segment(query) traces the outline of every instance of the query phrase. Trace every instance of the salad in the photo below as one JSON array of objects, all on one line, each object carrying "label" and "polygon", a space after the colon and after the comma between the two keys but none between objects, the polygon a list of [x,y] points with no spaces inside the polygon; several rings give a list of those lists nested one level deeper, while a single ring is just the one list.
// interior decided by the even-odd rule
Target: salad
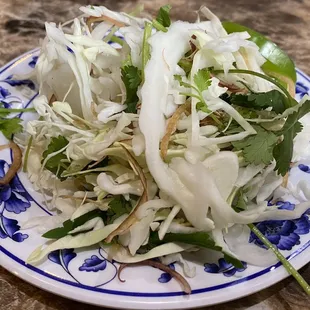
[{"label": "salad", "polygon": [[[23,156],[23,167],[35,189],[43,195],[46,207],[56,212],[54,217],[33,218],[22,225],[24,229],[36,226],[49,242],[36,249],[28,259],[28,264],[37,264],[54,250],[86,247],[99,243],[112,259],[120,263],[119,275],[124,267],[135,265],[149,265],[167,271],[180,282],[185,292],[190,293],[190,286],[183,276],[167,266],[174,261],[182,265],[185,277],[194,277],[195,271],[183,257],[181,253],[197,251],[203,248],[221,252],[227,261],[238,267],[242,267],[241,260],[254,265],[269,265],[279,259],[309,295],[310,287],[278,250],[258,229],[254,223],[267,220],[284,220],[300,218],[310,207],[310,190],[304,182],[298,185],[305,199],[292,211],[267,205],[268,200],[276,201],[289,192],[294,194],[287,179],[291,163],[297,159],[303,142],[302,119],[310,110],[310,99],[307,95],[298,103],[294,98],[296,76],[294,64],[282,50],[259,33],[235,23],[220,21],[206,6],[200,9],[195,23],[179,21],[172,22],[169,15],[171,6],[162,6],[154,19],[136,17],[137,12],[130,14],[114,12],[102,6],[81,6],[82,15],[63,24],[46,23],[46,34],[35,70],[40,95],[32,103],[39,117],[27,123],[22,134],[17,134],[9,146],[14,150],[14,161],[2,185],[19,169]],[[247,241],[251,230],[267,248],[261,248]],[[293,145],[299,133],[299,144]],[[22,155],[18,144],[25,150]]]}]

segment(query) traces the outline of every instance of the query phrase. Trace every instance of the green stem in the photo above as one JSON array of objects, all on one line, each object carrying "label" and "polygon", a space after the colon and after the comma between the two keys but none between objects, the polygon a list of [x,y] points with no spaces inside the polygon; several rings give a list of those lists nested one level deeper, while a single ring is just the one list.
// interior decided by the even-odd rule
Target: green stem
[{"label": "green stem", "polygon": [[278,260],[282,263],[284,267],[287,271],[290,274],[294,277],[303,289],[307,294],[308,295],[310,295],[310,287],[308,283],[305,280],[291,264],[278,250],[260,231],[254,224],[248,224],[248,226],[255,235],[261,240],[263,244],[275,254]]},{"label": "green stem", "polygon": [[36,111],[35,108],[31,108],[17,109],[4,108],[0,108],[0,113],[14,113],[29,112],[34,112]]},{"label": "green stem", "polygon": [[[268,76],[254,71],[241,69],[232,69],[228,71],[228,73],[243,74],[247,74],[256,76],[266,80],[278,87],[284,93],[288,100],[288,102],[285,102],[286,108],[287,108],[291,107],[292,99],[293,99],[290,94],[285,87],[276,81],[275,79]],[[216,74],[220,74],[224,73],[224,70],[213,70],[212,73]]]},{"label": "green stem", "polygon": [[150,47],[147,41],[150,37],[152,33],[152,24],[148,22],[145,22],[144,34],[143,37],[142,56],[142,79],[144,82],[144,71],[147,63],[150,57]]},{"label": "green stem", "polygon": [[29,155],[33,140],[33,136],[30,136],[27,146],[27,147],[24,158],[23,172],[27,172],[28,160]]},{"label": "green stem", "polygon": [[166,32],[168,31],[166,27],[165,27],[156,20],[154,19],[152,22],[154,28],[155,28],[159,31]]}]

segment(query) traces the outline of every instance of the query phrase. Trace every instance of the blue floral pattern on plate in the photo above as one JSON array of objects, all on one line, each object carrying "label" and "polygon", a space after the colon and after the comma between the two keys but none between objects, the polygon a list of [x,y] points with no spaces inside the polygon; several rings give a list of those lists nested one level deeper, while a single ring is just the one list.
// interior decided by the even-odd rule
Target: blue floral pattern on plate
[{"label": "blue floral pattern on plate", "polygon": [[[299,219],[293,220],[270,220],[261,222],[256,224],[257,228],[264,234],[266,238],[280,250],[290,250],[296,245],[300,244],[300,235],[308,234],[310,230],[310,220],[308,216],[310,213],[310,208]],[[277,201],[276,205],[278,209],[287,210],[291,211],[295,209],[295,205],[293,203],[281,201]],[[257,245],[263,248],[267,248],[252,231],[249,238],[249,242]]]},{"label": "blue floral pattern on plate", "polygon": [[38,60],[38,56],[34,55],[36,56],[32,56],[32,58],[30,62],[27,64],[32,68],[34,68],[35,67]]},{"label": "blue floral pattern on plate", "polygon": [[48,259],[51,261],[57,264],[62,266],[67,272],[68,270],[68,266],[71,260],[75,258],[77,255],[74,251],[74,249],[66,249],[62,250],[57,250],[50,253],[49,252]]},{"label": "blue floral pattern on plate", "polygon": [[1,82],[6,83],[13,87],[20,86],[26,86],[30,88],[31,90],[35,90],[35,85],[33,81],[29,79],[13,79],[13,75],[10,75],[5,78],[5,79],[0,81]]},{"label": "blue floral pattern on plate", "polygon": [[302,97],[307,94],[309,93],[309,87],[308,87],[301,82],[297,81],[296,86],[296,94],[300,95]]},{"label": "blue floral pattern on plate", "polygon": [[92,272],[97,272],[100,270],[105,270],[107,266],[107,261],[108,260],[99,258],[97,255],[92,255],[90,258],[86,259],[85,260],[82,266],[79,267],[80,272],[81,271]]},{"label": "blue floral pattern on plate", "polygon": [[299,163],[298,167],[300,170],[306,173],[309,173],[310,175],[310,167],[308,165],[300,164]]},{"label": "blue floral pattern on plate", "polygon": [[[78,256],[74,249],[65,249],[61,250],[57,250],[52,252],[48,255],[48,259],[55,264],[60,265],[67,274],[78,283],[82,283],[85,279],[84,272],[90,273],[95,272],[104,272],[101,278],[105,281],[93,286],[102,286],[112,281],[115,277],[117,273],[117,269],[114,263],[112,263],[103,256],[100,249],[96,254],[91,254],[91,256],[85,259],[82,265],[75,265],[79,260],[75,262],[74,266],[69,266],[72,261]],[[107,270],[109,265],[110,269],[111,270]]]},{"label": "blue floral pattern on plate", "polygon": [[[162,273],[158,279],[159,282],[162,283],[168,283],[172,278],[172,277],[169,273],[165,272],[163,273]],[[169,268],[173,270],[175,270],[175,265],[176,264],[172,263],[168,265]]]},{"label": "blue floral pattern on plate", "polygon": [[4,88],[5,87],[0,86],[0,100],[1,100],[5,99],[11,95],[11,94],[8,89]]},{"label": "blue floral pattern on plate", "polygon": [[[66,285],[76,287],[86,287],[90,290],[95,287],[100,287],[112,281],[117,273],[116,267],[113,262],[108,261],[97,249],[90,253],[88,249],[82,251],[71,249],[50,253],[49,258],[47,262],[48,268],[39,270],[36,275],[44,280],[49,281],[48,274],[54,274],[55,276],[53,281],[58,278],[60,282],[64,280]],[[21,242],[27,240],[22,244],[26,249],[33,239],[28,238],[28,234],[19,233],[20,227],[18,223],[27,218],[28,214],[33,214],[37,215],[35,203],[31,209],[27,201],[31,203],[31,199],[22,186],[21,182],[17,178],[11,182],[9,187],[5,186],[0,188],[0,238],[6,239],[4,248],[7,242],[13,243],[12,250],[5,249],[24,262],[24,257],[18,255],[22,248],[18,243],[16,247],[13,242]],[[13,80],[12,72],[17,73],[22,72],[14,69],[1,74],[0,83],[0,99],[3,107],[8,108],[12,107],[14,102],[23,102],[25,99],[19,91],[22,87],[30,89],[34,88],[34,83],[29,82],[27,79],[20,82]],[[240,273],[246,269],[246,274],[243,282],[250,285],[246,277],[248,274],[260,277],[257,273],[253,273],[251,267],[244,265],[244,268],[238,269],[225,262],[219,260],[214,263],[208,263],[204,265],[204,271],[219,274],[219,278],[231,277],[234,274]],[[309,231],[309,220],[306,214],[290,229],[296,234],[301,236]],[[171,276],[167,273],[163,273],[159,272],[160,276],[150,280],[151,286],[158,283],[166,283],[171,280]],[[29,56],[24,63],[24,67],[31,68],[35,67],[37,60],[37,56]],[[280,201],[276,203],[279,209],[293,210],[295,207],[293,203]],[[296,90],[297,94],[304,94],[310,89],[302,83],[298,83]],[[117,294],[122,295],[122,292],[127,292],[128,287],[124,286],[118,290],[118,284],[113,283],[117,288]],[[225,278],[224,282],[226,287],[234,285],[234,281],[229,281]],[[305,244],[304,240],[309,240],[308,235],[305,235],[301,241],[301,246]],[[205,283],[198,289],[208,291],[209,287],[205,289]],[[308,172],[309,168],[304,165],[303,171]],[[40,200],[38,200],[38,206],[45,210],[44,206],[40,206]],[[169,268],[175,269],[174,263]],[[28,183],[26,189],[32,187]],[[163,298],[159,292],[157,297]],[[14,88],[21,85],[20,89]],[[268,223],[263,224],[268,228]],[[210,291],[212,295],[213,286]],[[297,247],[297,251],[302,247]],[[84,280],[88,277],[89,281]],[[32,230],[29,234],[32,236]],[[7,168],[6,164],[2,165]],[[126,299],[131,297],[125,296]],[[107,289],[111,289],[108,285]],[[55,273],[52,272],[56,269]]]},{"label": "blue floral pattern on plate", "polygon": [[[26,211],[31,205],[30,201],[33,200],[21,184],[17,176],[15,176],[9,184],[0,186],[0,238],[4,239],[8,237],[17,242],[22,242],[29,237],[27,236],[29,235],[18,232],[20,229],[20,227],[17,220],[9,218],[7,214],[5,217],[4,213],[10,213],[19,214]],[[0,178],[4,177],[5,174],[9,167],[8,163],[4,160],[0,160]]]},{"label": "blue floral pattern on plate", "polygon": [[208,273],[220,274],[221,272],[224,276],[229,277],[230,277],[234,275],[238,272],[243,272],[247,267],[247,263],[242,261],[243,268],[237,268],[232,265],[232,264],[227,262],[224,258],[221,258],[218,260],[218,264],[214,263],[205,263],[204,266],[204,271]]}]

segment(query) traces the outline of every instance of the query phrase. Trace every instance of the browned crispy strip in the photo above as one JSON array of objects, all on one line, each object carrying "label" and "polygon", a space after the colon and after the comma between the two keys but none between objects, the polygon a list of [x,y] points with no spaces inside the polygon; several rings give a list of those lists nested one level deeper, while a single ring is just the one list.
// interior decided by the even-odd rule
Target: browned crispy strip
[{"label": "browned crispy strip", "polygon": [[136,213],[141,205],[148,201],[148,192],[147,181],[142,169],[139,165],[135,158],[132,155],[126,148],[125,146],[121,145],[121,146],[124,150],[126,153],[129,162],[134,171],[137,173],[140,179],[144,189],[143,193],[134,209],[124,221],[122,222],[120,226],[110,233],[105,240],[109,244],[115,236],[123,234],[128,231],[129,228],[138,221],[138,219],[136,215]]},{"label": "browned crispy strip", "polygon": [[9,184],[12,179],[13,179],[17,172],[20,168],[22,164],[22,153],[18,145],[11,141],[9,144],[3,145],[0,146],[0,150],[6,149],[7,148],[11,148],[13,153],[13,161],[9,169],[3,178],[0,179],[0,185],[4,185]]},{"label": "browned crispy strip", "polygon": [[123,23],[106,16],[103,15],[98,17],[92,16],[88,17],[86,21],[86,23],[88,27],[90,32],[92,32],[92,23],[105,21],[106,22],[107,22],[118,27],[123,27],[126,25]]},{"label": "browned crispy strip", "polygon": [[53,94],[52,95],[49,100],[48,105],[51,106],[53,102],[57,100],[56,96]]},{"label": "browned crispy strip", "polygon": [[183,113],[190,107],[190,103],[189,102],[180,106],[169,119],[167,125],[165,134],[161,141],[160,145],[160,149],[161,157],[164,159],[166,157],[168,149],[169,141],[171,137],[171,135],[175,132],[177,127],[177,123]]}]

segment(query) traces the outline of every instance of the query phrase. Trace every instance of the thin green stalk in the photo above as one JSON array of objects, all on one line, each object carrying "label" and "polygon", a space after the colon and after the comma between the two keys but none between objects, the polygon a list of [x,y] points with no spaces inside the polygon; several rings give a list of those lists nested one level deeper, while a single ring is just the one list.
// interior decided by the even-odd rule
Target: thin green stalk
[{"label": "thin green stalk", "polygon": [[[286,108],[287,108],[291,107],[291,103],[293,102],[292,98],[290,94],[285,87],[276,81],[275,79],[268,76],[254,71],[241,69],[232,69],[228,71],[228,73],[243,74],[247,74],[256,76],[266,80],[278,87],[278,88],[282,90],[282,91],[286,96],[288,100],[288,102],[285,102]],[[224,70],[213,70],[212,73],[217,74],[225,73],[224,72]]]},{"label": "thin green stalk", "polygon": [[165,27],[156,20],[154,19],[152,22],[154,28],[155,28],[159,31],[166,32],[168,31],[166,27]]},{"label": "thin green stalk", "polygon": [[310,287],[308,283],[305,280],[291,264],[278,250],[260,231],[254,224],[248,224],[248,226],[255,235],[261,240],[263,244],[275,254],[278,260],[282,263],[284,267],[287,271],[290,274],[296,279],[299,284],[307,294],[308,295],[310,295]]},{"label": "thin green stalk", "polygon": [[107,36],[103,39],[103,41],[108,42],[109,42],[114,35],[115,33],[118,29],[118,28],[117,26],[113,26],[111,30]]},{"label": "thin green stalk", "polygon": [[223,126],[223,124],[216,116],[211,113],[209,116],[214,120],[212,121],[215,121],[219,126]]},{"label": "thin green stalk", "polygon": [[34,112],[36,111],[35,108],[30,108],[18,109],[4,108],[0,108],[0,113],[14,113],[29,112]]},{"label": "thin green stalk", "polygon": [[150,57],[150,47],[147,41],[151,37],[152,31],[152,24],[148,22],[145,22],[144,34],[143,37],[142,56],[142,79],[144,82],[144,71],[147,63]]},{"label": "thin green stalk", "polygon": [[29,155],[33,140],[33,136],[30,136],[27,146],[27,147],[24,158],[23,172],[27,172],[28,160]]},{"label": "thin green stalk", "polygon": [[123,46],[124,44],[124,40],[114,35],[113,35],[110,40],[111,41],[112,41],[119,44],[119,45]]},{"label": "thin green stalk", "polygon": [[63,177],[68,177],[79,175],[86,174],[94,172],[103,172],[108,170],[104,167],[100,168],[97,168],[91,169],[75,172],[64,174]]},{"label": "thin green stalk", "polygon": [[197,95],[192,93],[180,92],[180,95],[183,95],[187,97],[193,97],[201,101],[201,100],[200,96]]}]

